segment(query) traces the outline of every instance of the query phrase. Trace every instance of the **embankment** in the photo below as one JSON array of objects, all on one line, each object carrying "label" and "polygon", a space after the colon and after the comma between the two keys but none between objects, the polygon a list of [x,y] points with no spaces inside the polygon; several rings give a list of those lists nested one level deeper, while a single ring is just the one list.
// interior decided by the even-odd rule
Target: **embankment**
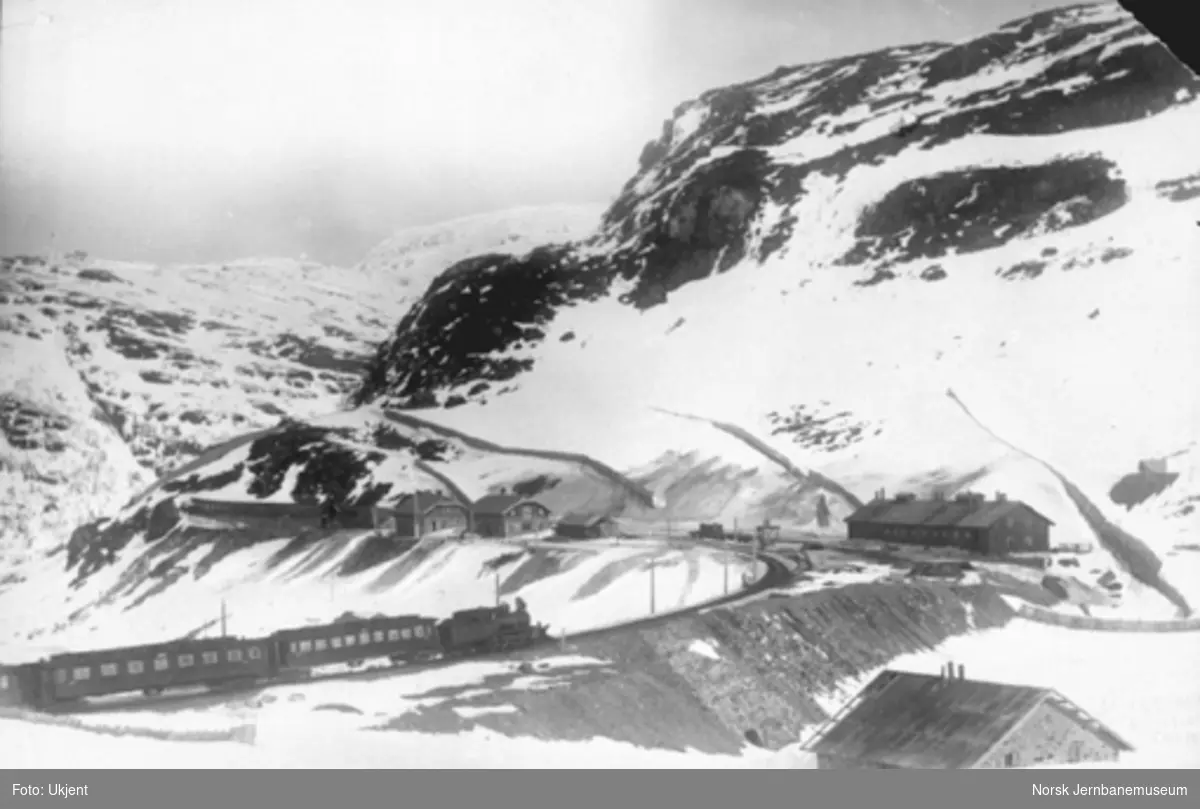
[{"label": "embankment", "polygon": [[972,630],[1004,626],[1015,614],[993,587],[921,583],[869,583],[694,614],[667,623],[568,644],[570,653],[608,662],[556,671],[553,683],[530,688],[527,672],[497,675],[458,693],[451,690],[437,694],[438,704],[404,713],[386,724],[393,729],[456,733],[479,725],[508,735],[577,741],[603,737],[647,747],[732,754],[743,748],[747,731],[753,730],[767,747],[778,748],[796,741],[804,729],[828,718],[819,698],[884,665],[899,655],[935,647],[946,639]]}]

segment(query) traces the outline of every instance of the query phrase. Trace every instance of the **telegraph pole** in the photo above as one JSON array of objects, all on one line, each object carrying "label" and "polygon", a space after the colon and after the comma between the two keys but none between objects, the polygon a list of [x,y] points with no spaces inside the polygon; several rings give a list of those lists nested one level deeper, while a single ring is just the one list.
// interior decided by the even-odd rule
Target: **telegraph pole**
[{"label": "telegraph pole", "polygon": [[494,584],[495,604],[498,608],[500,604],[500,574],[498,568],[494,573]]},{"label": "telegraph pole", "polygon": [[220,625],[221,627],[221,637],[223,638],[227,636],[226,627],[227,629],[227,624],[226,603],[224,598],[222,598],[221,603]]},{"label": "telegraph pole", "polygon": [[413,520],[414,530],[413,535],[416,540],[420,540],[422,531],[421,518],[419,507],[419,490],[414,490],[413,499]]},{"label": "telegraph pole", "polygon": [[724,593],[727,595],[729,591],[729,550],[722,550],[724,588]]},{"label": "telegraph pole", "polygon": [[650,566],[650,614],[654,615],[656,611],[655,572],[657,564],[657,559],[651,559]]}]

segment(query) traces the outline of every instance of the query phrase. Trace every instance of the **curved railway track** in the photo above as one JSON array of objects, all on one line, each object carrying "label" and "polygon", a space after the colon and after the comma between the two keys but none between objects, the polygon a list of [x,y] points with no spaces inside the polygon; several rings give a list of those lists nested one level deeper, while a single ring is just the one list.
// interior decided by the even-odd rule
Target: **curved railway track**
[{"label": "curved railway track", "polygon": [[[767,566],[763,576],[749,585],[729,594],[690,606],[637,619],[619,624],[541,640],[519,649],[437,659],[429,661],[313,675],[282,675],[266,681],[207,689],[199,688],[152,696],[131,693],[128,697],[106,698],[101,702],[89,701],[48,706],[42,713],[58,715],[81,715],[103,713],[131,713],[188,710],[213,706],[282,686],[338,681],[373,681],[444,668],[464,663],[520,658],[550,650],[562,644],[601,638],[622,632],[653,627],[705,610],[730,605],[787,584],[793,574],[780,558],[764,553],[757,556]],[[745,554],[749,551],[721,547]]]}]

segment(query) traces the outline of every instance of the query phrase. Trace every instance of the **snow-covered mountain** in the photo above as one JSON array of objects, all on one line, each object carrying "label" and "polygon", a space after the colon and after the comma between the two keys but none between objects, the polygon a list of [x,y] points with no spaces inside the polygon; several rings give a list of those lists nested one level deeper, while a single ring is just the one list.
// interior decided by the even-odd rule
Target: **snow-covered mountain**
[{"label": "snow-covered mountain", "polygon": [[401,231],[351,271],[288,259],[249,259],[218,265],[159,266],[99,260],[80,253],[56,257],[17,256],[0,259],[0,501],[0,558],[18,565],[28,550],[49,551],[62,544],[80,524],[113,513],[160,476],[196,460],[204,450],[251,431],[273,427],[284,417],[299,418],[338,410],[376,344],[432,279],[448,265],[478,252],[499,249],[526,250],[542,242],[585,236],[597,223],[603,206],[561,206],[509,211]]},{"label": "snow-covered mountain", "polygon": [[[1200,347],[1192,316],[1200,299],[1200,160],[1188,135],[1200,125],[1200,81],[1118,6],[1100,3],[1043,12],[966,43],[913,45],[793,67],[683,103],[644,150],[637,171],[609,209],[532,209],[399,233],[350,272],[272,261],[203,268],[157,268],[90,262],[9,261],[4,272],[7,350],[31,357],[16,403],[4,474],[64,513],[113,517],[78,529],[68,555],[75,571],[135,565],[200,500],[362,504],[417,488],[467,494],[531,486],[557,509],[616,510],[630,520],[777,522],[799,530],[840,531],[839,519],[877,490],[1003,490],[1054,518],[1057,542],[1094,542],[1098,531],[1047,461],[1110,517],[1162,550],[1196,527],[1194,472],[1127,512],[1105,499],[1111,487],[1147,457],[1194,464],[1199,410],[1193,375]],[[65,451],[70,479],[95,457],[108,494],[81,509],[30,479]],[[85,423],[90,401],[111,427],[84,452],[81,433],[44,443],[63,424]],[[73,417],[35,375],[58,362]],[[950,388],[1017,451],[983,431],[945,392]],[[22,541],[50,522],[24,514]],[[130,499],[148,481],[140,468],[168,475]],[[821,528],[820,502],[834,518]]]},{"label": "snow-covered mountain", "polygon": [[[1073,488],[1114,520],[1138,519],[1141,507],[1120,516],[1105,495],[1140,459],[1170,456],[1194,442],[1200,418],[1193,368],[1200,353],[1196,329],[1200,160],[1186,135],[1200,127],[1199,80],[1118,5],[1091,4],[1040,12],[970,42],[914,45],[795,67],[704,95],[677,107],[593,237],[568,245],[477,257],[448,269],[405,316],[371,361],[353,400],[360,405],[419,408],[432,421],[530,447],[571,447],[658,482],[691,512],[811,521],[813,500],[824,495],[843,513],[854,503],[814,477],[814,470],[862,500],[881,487],[1003,489],[1051,514],[1060,542],[1089,541],[1095,532],[1062,482],[1043,465],[984,434],[944,393],[952,387],[994,430],[1073,480]],[[1176,529],[1148,528],[1151,546]],[[1181,507],[1173,512],[1194,530],[1195,513]],[[738,426],[736,436],[710,422]]]}]

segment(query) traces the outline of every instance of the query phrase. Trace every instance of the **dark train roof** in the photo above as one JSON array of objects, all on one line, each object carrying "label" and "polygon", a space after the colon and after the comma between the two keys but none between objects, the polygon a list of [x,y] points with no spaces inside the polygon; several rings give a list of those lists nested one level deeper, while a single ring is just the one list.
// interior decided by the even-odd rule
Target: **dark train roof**
[{"label": "dark train roof", "polygon": [[990,752],[1018,723],[1043,703],[1050,703],[1117,749],[1132,750],[1129,744],[1057,692],[1051,689],[885,670],[861,691],[847,713],[804,746],[813,753],[892,767],[916,769],[968,769]]},{"label": "dark train roof", "polygon": [[264,638],[249,638],[237,636],[227,636],[209,638],[177,639],[158,643],[84,651],[59,653],[48,656],[45,660],[67,663],[76,660],[93,659],[97,657],[123,658],[135,654],[144,655],[210,648],[221,648],[232,645],[250,644],[264,641]]}]

